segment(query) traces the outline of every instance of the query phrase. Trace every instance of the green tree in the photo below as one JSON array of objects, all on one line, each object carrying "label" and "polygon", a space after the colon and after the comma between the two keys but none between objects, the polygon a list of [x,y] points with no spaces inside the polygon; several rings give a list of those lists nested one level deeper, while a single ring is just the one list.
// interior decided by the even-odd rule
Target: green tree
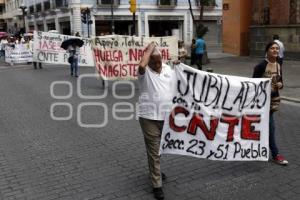
[{"label": "green tree", "polygon": [[197,37],[202,37],[208,32],[208,28],[207,27],[203,25],[202,20],[203,20],[203,16],[204,8],[207,6],[214,6],[216,5],[215,0],[196,0],[197,6],[198,4],[200,8],[200,12],[199,21],[196,21],[196,20],[194,16],[192,7],[191,0],[188,0],[189,5],[189,9],[192,17],[193,23],[196,28],[196,33]]}]

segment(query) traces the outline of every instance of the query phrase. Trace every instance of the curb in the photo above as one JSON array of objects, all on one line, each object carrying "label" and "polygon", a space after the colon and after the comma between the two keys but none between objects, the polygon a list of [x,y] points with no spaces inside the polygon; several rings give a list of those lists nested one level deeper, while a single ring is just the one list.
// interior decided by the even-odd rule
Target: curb
[{"label": "curb", "polygon": [[300,99],[294,98],[283,96],[281,96],[281,99],[287,101],[296,103],[300,103]]}]

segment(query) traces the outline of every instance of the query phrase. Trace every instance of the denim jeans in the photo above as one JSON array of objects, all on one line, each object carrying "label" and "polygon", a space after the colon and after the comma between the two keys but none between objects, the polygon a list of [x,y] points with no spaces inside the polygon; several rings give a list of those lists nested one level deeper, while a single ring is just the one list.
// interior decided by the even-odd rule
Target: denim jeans
[{"label": "denim jeans", "polygon": [[74,71],[76,76],[77,75],[78,69],[78,59],[77,58],[73,58],[73,60],[71,64],[71,73],[72,75]]},{"label": "denim jeans", "polygon": [[275,124],[273,114],[273,112],[270,112],[269,127],[269,145],[273,159],[274,158],[278,155],[278,150],[275,139]]}]

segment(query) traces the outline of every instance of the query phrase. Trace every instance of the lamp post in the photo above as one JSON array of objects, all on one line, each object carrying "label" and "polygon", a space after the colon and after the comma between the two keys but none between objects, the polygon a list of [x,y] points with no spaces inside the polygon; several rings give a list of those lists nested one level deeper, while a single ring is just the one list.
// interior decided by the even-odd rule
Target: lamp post
[{"label": "lamp post", "polygon": [[18,8],[20,8],[22,12],[23,22],[23,28],[25,34],[26,32],[26,26],[25,21],[26,11],[27,7],[23,4]]},{"label": "lamp post", "polygon": [[115,30],[114,15],[114,0],[111,0],[111,34],[115,35],[113,34],[115,34]]}]

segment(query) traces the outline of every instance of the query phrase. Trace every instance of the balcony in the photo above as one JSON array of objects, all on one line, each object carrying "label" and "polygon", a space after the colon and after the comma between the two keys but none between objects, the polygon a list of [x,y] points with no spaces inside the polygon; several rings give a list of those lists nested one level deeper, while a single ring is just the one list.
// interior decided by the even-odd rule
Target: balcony
[{"label": "balcony", "polygon": [[105,6],[106,7],[111,6],[112,2],[113,4],[113,6],[119,6],[120,4],[120,0],[97,0],[97,5],[100,6]]},{"label": "balcony", "polygon": [[177,0],[157,0],[157,3],[158,7],[167,8],[173,8],[177,6]]}]

